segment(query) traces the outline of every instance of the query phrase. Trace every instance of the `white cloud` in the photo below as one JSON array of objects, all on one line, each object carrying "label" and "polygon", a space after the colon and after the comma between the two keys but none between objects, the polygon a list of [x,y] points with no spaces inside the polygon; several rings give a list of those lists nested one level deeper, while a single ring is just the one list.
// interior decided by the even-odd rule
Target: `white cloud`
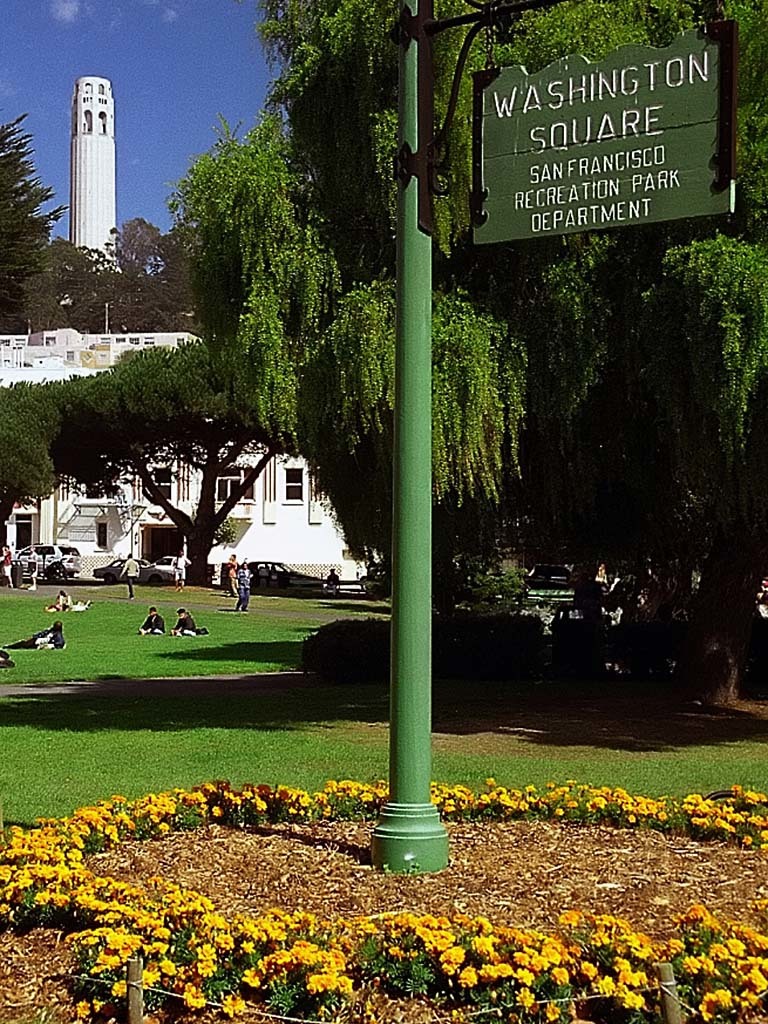
[{"label": "white cloud", "polygon": [[165,7],[162,14],[162,19],[164,23],[170,24],[174,22],[178,19],[178,12],[175,8]]},{"label": "white cloud", "polygon": [[52,0],[50,10],[54,19],[60,22],[67,24],[73,23],[77,18],[80,12],[80,0]]}]

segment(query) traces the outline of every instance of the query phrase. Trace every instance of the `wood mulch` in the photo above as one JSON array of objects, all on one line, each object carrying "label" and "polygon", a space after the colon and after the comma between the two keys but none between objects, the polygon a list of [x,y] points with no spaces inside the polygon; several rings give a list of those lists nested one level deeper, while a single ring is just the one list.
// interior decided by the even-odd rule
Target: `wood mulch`
[{"label": "wood mulch", "polygon": [[[544,823],[470,824],[450,825],[451,866],[436,875],[400,876],[373,872],[369,859],[370,826],[336,822],[304,826],[278,825],[247,832],[234,832],[214,826],[152,842],[128,844],[89,860],[93,871],[140,883],[157,874],[210,896],[225,915],[237,913],[257,914],[271,907],[308,910],[324,917],[363,915],[400,910],[437,914],[462,913],[487,916],[491,921],[544,930],[554,929],[559,914],[570,907],[617,915],[656,938],[671,934],[675,916],[700,901],[717,914],[759,924],[749,906],[756,897],[768,897],[768,855],[643,831]],[[0,1023],[58,1024],[72,1019],[72,1002],[63,977],[73,969],[65,943],[57,932],[38,930],[24,936],[0,934]],[[386,1017],[414,1024],[429,1017],[424,1007],[402,1005]]]}]

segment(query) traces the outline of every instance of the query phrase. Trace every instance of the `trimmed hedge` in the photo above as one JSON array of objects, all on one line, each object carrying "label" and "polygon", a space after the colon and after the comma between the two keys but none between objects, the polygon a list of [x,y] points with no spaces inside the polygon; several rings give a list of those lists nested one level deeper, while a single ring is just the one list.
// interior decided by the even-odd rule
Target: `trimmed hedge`
[{"label": "trimmed hedge", "polygon": [[[542,623],[537,617],[524,615],[490,615],[486,616],[462,616],[448,619],[436,618],[433,622],[433,676],[440,678],[514,680],[540,677],[542,671],[544,647]],[[388,622],[376,619],[337,621],[322,627],[303,642],[302,668],[337,682],[379,682],[388,679],[390,663],[390,627]]]}]

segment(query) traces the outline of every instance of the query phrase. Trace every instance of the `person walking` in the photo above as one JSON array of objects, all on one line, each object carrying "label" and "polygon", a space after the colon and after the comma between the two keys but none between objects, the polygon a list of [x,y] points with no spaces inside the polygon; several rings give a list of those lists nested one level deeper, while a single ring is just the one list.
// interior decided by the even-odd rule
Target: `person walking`
[{"label": "person walking", "polygon": [[250,570],[246,561],[242,561],[238,570],[237,575],[238,599],[235,608],[235,612],[247,612],[250,598],[251,578]]},{"label": "person walking", "polygon": [[132,601],[135,597],[134,592],[134,586],[138,583],[139,567],[138,563],[134,557],[130,555],[124,564],[121,572],[121,576],[125,576],[128,589],[128,599]]},{"label": "person walking", "polygon": [[3,575],[9,588],[13,589],[14,586],[12,576],[12,553],[10,547],[5,544],[2,549],[2,567]]},{"label": "person walking", "polygon": [[37,591],[37,585],[39,566],[37,555],[33,547],[30,553],[28,563],[28,567],[30,574],[29,590],[33,591]]},{"label": "person walking", "polygon": [[185,585],[186,575],[186,568],[190,563],[185,554],[183,549],[180,549],[178,553],[173,560],[172,564],[174,573],[175,590],[178,592],[183,591]]}]

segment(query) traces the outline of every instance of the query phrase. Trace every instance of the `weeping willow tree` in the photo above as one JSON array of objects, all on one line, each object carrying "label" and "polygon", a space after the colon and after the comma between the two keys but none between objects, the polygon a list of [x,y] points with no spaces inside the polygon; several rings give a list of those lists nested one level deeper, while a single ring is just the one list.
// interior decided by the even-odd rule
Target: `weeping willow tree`
[{"label": "weeping willow tree", "polygon": [[242,139],[237,138],[225,125],[213,149],[199,158],[178,186],[171,205],[190,250],[193,284],[204,337],[215,358],[215,368],[225,379],[249,369],[259,417],[284,434],[295,430],[297,389],[301,372],[336,290],[338,275],[334,256],[320,238],[320,221],[314,206],[308,201],[306,183],[289,160],[290,146],[278,117],[266,117]]},{"label": "weeping willow tree", "polygon": [[[763,405],[765,375],[763,278],[768,200],[768,106],[764,85],[768,53],[767,0],[568,0],[550,11],[530,12],[500,30],[489,46],[476,45],[469,66],[522,64],[532,73],[570,52],[597,60],[623,44],[665,46],[678,34],[723,14],[740,21],[742,45],[739,125],[740,177],[737,215],[727,224],[708,219],[474,249],[468,243],[466,197],[469,174],[469,83],[466,77],[449,141],[448,198],[436,202],[435,297],[435,493],[446,505],[512,494],[514,520],[551,544],[583,554],[599,552],[702,571],[698,603],[693,607],[687,668],[689,687],[706,699],[732,699],[738,692],[755,587],[768,562],[762,551]],[[394,187],[387,174],[395,136],[395,54],[383,32],[400,10],[395,0],[261,0],[262,34],[279,70],[271,100],[282,112],[323,214],[326,242],[338,256],[344,297],[318,351],[316,391],[329,406],[327,417],[315,408],[312,450],[327,449],[318,466],[346,522],[383,531],[388,483],[384,471],[369,475],[376,497],[354,485],[374,465],[384,467],[391,443],[391,300],[384,300],[393,271]],[[447,33],[437,39],[437,119],[442,118],[461,34]],[[477,392],[457,390],[447,403],[440,372],[441,358],[459,375],[474,370]],[[455,296],[464,328],[440,338],[441,296]],[[732,616],[719,623],[713,592],[729,564],[734,571],[727,585]],[[331,393],[341,387],[345,429],[331,437]],[[460,402],[481,393],[484,413],[468,418]],[[463,3],[436,1],[438,18],[467,10]],[[333,352],[354,368],[352,375],[332,374]],[[455,445],[453,462],[441,460]],[[500,523],[504,508],[491,506]],[[479,459],[473,441],[485,448]]]}]

